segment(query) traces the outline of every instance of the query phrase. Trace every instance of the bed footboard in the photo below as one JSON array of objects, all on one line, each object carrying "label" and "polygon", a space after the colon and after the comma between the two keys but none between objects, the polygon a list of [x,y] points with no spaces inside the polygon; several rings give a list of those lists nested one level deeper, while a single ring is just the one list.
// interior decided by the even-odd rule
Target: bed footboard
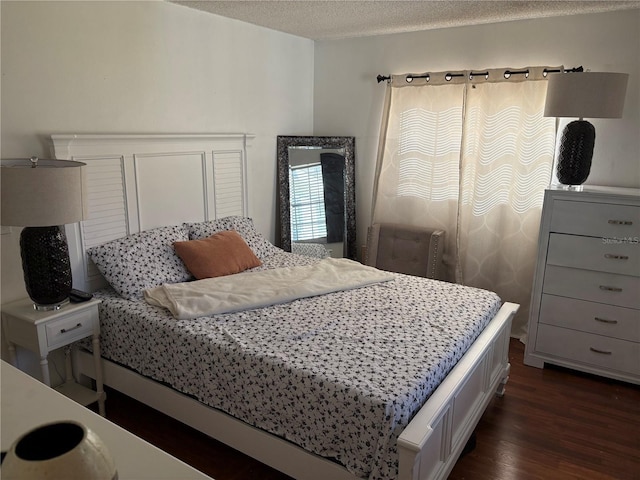
[{"label": "bed footboard", "polygon": [[510,369],[508,354],[511,322],[520,305],[506,302],[499,312],[410,423],[399,437],[398,448],[400,459],[399,480],[429,480],[446,479],[494,394],[502,396]]},{"label": "bed footboard", "polygon": [[[511,321],[519,306],[511,303],[506,303],[402,433],[398,441],[400,465],[399,480],[426,480],[445,479],[453,467],[494,393],[502,394],[509,372],[508,351]],[[200,403],[194,399],[109,361],[103,360],[104,384],[132,397],[294,478],[308,480],[358,480],[355,476],[338,464],[307,452],[301,448]],[[85,351],[76,351],[76,374],[95,378],[93,357]]]},{"label": "bed footboard", "polygon": [[[103,359],[103,370],[104,384],[145,404],[251,457],[296,479],[315,480],[360,480],[339,464],[308,452],[296,445],[245,423],[221,411],[208,407],[195,399],[110,361]],[[91,354],[83,350],[76,350],[76,373],[95,380],[95,373]],[[109,408],[107,401],[106,410],[108,416]]]}]

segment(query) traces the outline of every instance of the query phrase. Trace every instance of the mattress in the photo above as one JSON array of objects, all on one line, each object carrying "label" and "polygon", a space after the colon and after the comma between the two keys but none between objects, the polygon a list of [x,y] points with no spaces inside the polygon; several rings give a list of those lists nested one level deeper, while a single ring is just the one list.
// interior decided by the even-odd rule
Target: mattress
[{"label": "mattress", "polygon": [[[394,280],[369,286],[252,310],[187,320],[176,320],[165,310],[140,301],[125,300],[108,288],[95,293],[100,298],[101,346],[103,356],[194,397],[204,404],[221,410],[249,424],[291,441],[309,451],[340,463],[357,476],[372,479],[388,479],[397,477],[398,460],[396,441],[400,433],[501,307],[501,299],[492,292],[429,279],[396,274]],[[265,260],[259,269],[309,264],[320,260],[279,251]]]}]

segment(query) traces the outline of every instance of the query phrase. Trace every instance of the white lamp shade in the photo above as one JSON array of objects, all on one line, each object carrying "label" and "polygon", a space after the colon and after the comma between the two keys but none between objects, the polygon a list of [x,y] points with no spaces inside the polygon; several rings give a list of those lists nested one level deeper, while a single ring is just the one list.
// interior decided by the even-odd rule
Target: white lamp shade
[{"label": "white lamp shade", "polygon": [[625,73],[593,72],[582,72],[580,73],[559,73],[549,75],[544,115],[546,117],[604,118],[622,118],[627,83],[629,75]]},{"label": "white lamp shade", "polygon": [[84,163],[64,160],[38,160],[37,167],[33,168],[30,159],[3,159],[0,164],[1,188],[1,212],[0,223],[4,226],[19,226],[32,227],[55,226],[78,222],[85,218],[85,200]]}]

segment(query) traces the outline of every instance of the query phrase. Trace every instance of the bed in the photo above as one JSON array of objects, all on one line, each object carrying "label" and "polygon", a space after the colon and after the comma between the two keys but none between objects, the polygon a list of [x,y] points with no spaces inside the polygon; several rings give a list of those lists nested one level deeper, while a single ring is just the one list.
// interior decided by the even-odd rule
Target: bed
[{"label": "bed", "polygon": [[[178,320],[166,309],[146,303],[143,293],[160,285],[192,284],[192,277],[170,246],[177,242],[199,240],[221,232],[236,231],[261,264],[228,276],[243,279],[289,269],[310,270],[333,260],[289,254],[274,247],[258,232],[246,211],[246,136],[53,136],[55,156],[83,161],[89,165],[89,191],[101,192],[89,211],[104,212],[104,184],[121,196],[119,227],[111,220],[119,215],[99,215],[67,232],[80,288],[94,291],[101,300],[101,342],[105,383],[295,478],[385,478],[418,479],[446,478],[494,393],[502,394],[509,373],[508,350],[510,323],[518,305],[502,302],[494,293],[398,274],[367,284],[244,310]],[[151,173],[160,165],[171,178],[182,178],[187,187],[171,184],[173,195],[155,194],[158,178]],[[79,375],[96,378],[90,355],[80,348],[74,358]],[[195,196],[191,190],[194,185],[202,186]],[[161,200],[166,209],[153,209]]]},{"label": "bed", "polygon": [[292,242],[291,247],[292,253],[296,253],[302,255],[320,258],[324,258],[330,255],[330,250],[327,249],[326,244],[309,242]]}]

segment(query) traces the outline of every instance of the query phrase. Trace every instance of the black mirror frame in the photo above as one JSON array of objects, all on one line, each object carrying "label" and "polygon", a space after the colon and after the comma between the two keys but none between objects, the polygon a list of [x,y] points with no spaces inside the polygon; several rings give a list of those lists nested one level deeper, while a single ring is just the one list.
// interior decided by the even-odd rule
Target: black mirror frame
[{"label": "black mirror frame", "polygon": [[345,235],[344,243],[345,247],[344,257],[355,260],[357,255],[355,200],[355,137],[311,136],[278,136],[277,141],[279,218],[280,230],[280,249],[291,252],[290,206],[289,201],[289,156],[288,151],[289,147],[318,147],[330,149],[344,148],[345,152]]}]

